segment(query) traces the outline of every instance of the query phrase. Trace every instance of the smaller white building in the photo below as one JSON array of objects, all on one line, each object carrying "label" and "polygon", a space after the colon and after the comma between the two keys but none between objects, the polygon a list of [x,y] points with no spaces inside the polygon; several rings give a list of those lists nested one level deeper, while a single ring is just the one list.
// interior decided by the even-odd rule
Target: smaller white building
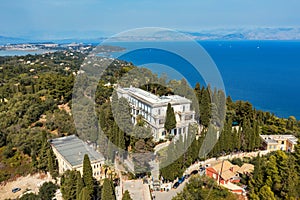
[{"label": "smaller white building", "polygon": [[155,95],[151,93],[138,88],[133,87],[125,88],[118,87],[117,90],[118,98],[123,97],[127,99],[130,105],[131,109],[132,123],[135,124],[137,123],[136,116],[142,116],[146,123],[151,128],[154,139],[157,141],[165,138],[166,132],[164,126],[166,116],[167,106],[169,102],[173,108],[177,121],[176,127],[170,133],[175,136],[188,133],[188,128],[190,123],[195,123],[195,112],[191,108],[192,101],[184,97],[177,95],[162,96],[160,97]]},{"label": "smaller white building", "polygon": [[52,147],[53,151],[56,156],[58,160],[59,174],[61,174],[68,170],[76,170],[83,174],[83,165],[84,155],[87,154],[90,160],[93,172],[94,177],[99,180],[101,177],[101,170],[104,163],[105,159],[102,154],[99,153],[89,146],[84,142],[74,135],[63,137],[50,140],[49,141]]}]

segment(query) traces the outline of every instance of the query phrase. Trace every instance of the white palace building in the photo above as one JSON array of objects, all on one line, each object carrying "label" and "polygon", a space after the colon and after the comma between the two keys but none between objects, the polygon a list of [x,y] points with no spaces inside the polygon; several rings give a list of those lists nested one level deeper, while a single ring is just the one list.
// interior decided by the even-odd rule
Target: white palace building
[{"label": "white palace building", "polygon": [[195,111],[191,110],[192,101],[184,97],[176,95],[164,96],[160,97],[148,92],[138,88],[133,87],[125,88],[118,87],[117,90],[118,98],[123,97],[127,99],[131,107],[132,122],[136,125],[136,119],[138,115],[142,116],[149,127],[151,127],[154,139],[157,141],[165,138],[166,132],[164,126],[166,116],[167,106],[169,102],[174,110],[176,118],[176,128],[171,131],[171,135],[188,134],[188,128],[190,123],[195,123]]}]

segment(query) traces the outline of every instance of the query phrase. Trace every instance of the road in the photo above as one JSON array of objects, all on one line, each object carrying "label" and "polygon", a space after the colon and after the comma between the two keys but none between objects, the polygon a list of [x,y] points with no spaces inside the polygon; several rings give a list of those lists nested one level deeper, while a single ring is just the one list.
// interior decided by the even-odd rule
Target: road
[{"label": "road", "polygon": [[183,189],[185,185],[185,183],[188,181],[184,181],[182,184],[181,183],[177,189],[173,189],[173,188],[169,191],[168,192],[164,191],[165,192],[156,191],[155,190],[152,194],[156,197],[152,199],[159,200],[170,200],[178,194],[176,193],[180,193]]},{"label": "road", "polygon": [[[224,156],[217,158],[211,158],[201,162],[196,163],[187,168],[184,174],[188,174],[192,172],[194,170],[198,170],[201,165],[211,164],[217,161],[236,158],[250,157],[254,157],[258,155],[256,154],[264,155],[268,153],[268,151],[254,151],[256,152],[241,153],[230,155]],[[153,192],[153,193],[155,196],[155,200],[171,200],[176,194],[181,192],[188,181],[189,180],[185,180],[177,189],[173,189],[167,192],[166,191],[162,192],[158,191]]]},{"label": "road", "polygon": [[[27,175],[25,178],[24,176],[20,177],[13,181],[8,182],[5,184],[0,185],[0,200],[9,199],[15,199],[28,190],[32,191],[33,193],[37,194],[39,190],[39,187],[45,182],[55,182],[48,173],[47,175],[44,174],[35,174],[33,175]],[[15,193],[11,192],[13,188],[21,188],[21,190]]]}]

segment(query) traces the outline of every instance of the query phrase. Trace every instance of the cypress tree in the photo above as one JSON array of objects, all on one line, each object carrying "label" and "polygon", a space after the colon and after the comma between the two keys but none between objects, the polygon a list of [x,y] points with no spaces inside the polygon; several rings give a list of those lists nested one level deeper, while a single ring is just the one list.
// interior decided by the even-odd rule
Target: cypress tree
[{"label": "cypress tree", "polygon": [[224,127],[225,132],[224,136],[225,134],[225,142],[224,146],[226,151],[229,152],[231,152],[234,148],[233,138],[234,139],[232,128],[232,122],[231,118],[230,118],[227,123],[226,123]]},{"label": "cypress tree", "polygon": [[253,176],[250,181],[249,184],[251,192],[257,194],[259,192],[259,188],[261,188],[264,184],[264,178],[263,169],[261,158],[259,153],[255,159],[255,167],[253,172]]},{"label": "cypress tree", "polygon": [[166,114],[166,117],[164,127],[167,130],[168,134],[169,134],[172,129],[176,127],[176,119],[175,114],[173,108],[172,108],[170,103],[168,103]]},{"label": "cypress tree", "polygon": [[242,128],[240,125],[237,133],[237,149],[240,150],[241,150],[242,138],[241,134],[242,136]]},{"label": "cypress tree", "polygon": [[113,163],[115,156],[115,149],[112,142],[111,141],[113,140],[109,139],[108,141],[107,150],[107,154],[108,160],[112,161]]},{"label": "cypress tree", "polygon": [[90,200],[91,198],[88,193],[88,189],[85,187],[83,188],[82,189],[79,195],[78,199],[81,200]]},{"label": "cypress tree", "polygon": [[239,142],[238,133],[236,129],[234,128],[232,131],[232,137],[233,135],[232,141],[233,145],[233,149],[239,149]]},{"label": "cypress tree", "polygon": [[91,165],[90,160],[87,154],[84,155],[83,168],[83,181],[87,191],[87,195],[90,197],[92,197],[94,189],[94,187],[93,174]]},{"label": "cypress tree", "polygon": [[38,169],[43,171],[46,172],[48,167],[47,151],[49,147],[47,142],[44,142],[42,145],[42,147],[39,154],[38,167]]},{"label": "cypress tree", "polygon": [[120,148],[125,150],[126,146],[125,145],[125,135],[123,131],[119,129],[118,134],[119,132],[118,137],[119,141],[118,142],[119,144],[118,145]]},{"label": "cypress tree", "polygon": [[197,105],[199,106],[195,107],[199,109],[196,109],[196,113],[195,117],[198,122],[201,122],[198,120],[200,120],[199,116],[200,117],[199,107],[201,99],[201,88],[199,83],[196,83],[196,85],[194,91],[196,98],[197,101],[195,102],[199,104]]},{"label": "cypress tree", "polygon": [[132,200],[132,199],[128,190],[126,190],[123,195],[122,200]]},{"label": "cypress tree", "polygon": [[[76,198],[77,200],[81,200],[83,198],[80,198],[80,196],[84,187],[84,185],[80,172],[77,172],[76,188]],[[86,194],[86,190],[85,188],[85,192]]]},{"label": "cypress tree", "polygon": [[200,122],[202,126],[208,127],[209,123],[210,123],[211,113],[211,106],[210,93],[208,88],[206,89],[202,88],[201,100],[199,105],[200,115]]},{"label": "cypress tree", "polygon": [[127,100],[123,97],[119,99],[116,106],[116,109],[114,109],[114,117],[116,118],[116,122],[117,122],[121,130],[122,130],[126,133],[131,133],[133,128],[131,118],[131,109],[129,104]]},{"label": "cypress tree", "polygon": [[72,200],[76,199],[76,181],[74,181],[77,177],[77,172],[75,171],[71,171],[67,170],[63,175],[61,179],[61,190],[63,199],[68,200]]},{"label": "cypress tree", "polygon": [[299,139],[296,146],[295,144],[294,150],[294,154],[293,154],[295,158],[296,165],[299,177],[300,177],[300,141]]},{"label": "cypress tree", "polygon": [[267,163],[265,171],[267,176],[266,177],[266,185],[267,185],[271,188],[273,188],[273,185],[277,185],[275,184],[280,183],[280,179],[278,170],[276,162],[276,157],[272,155],[273,156],[270,156],[268,163]]},{"label": "cypress tree", "polygon": [[258,124],[259,123],[255,121],[254,124],[254,129],[253,127],[255,134],[255,148],[259,148],[261,145],[260,132],[260,128]]},{"label": "cypress tree", "polygon": [[105,178],[104,181],[101,195],[101,199],[106,200],[114,200],[117,198],[115,198],[111,182],[109,179]]},{"label": "cypress tree", "polygon": [[224,91],[220,90],[218,92],[218,100],[217,104],[218,112],[218,117],[220,121],[219,122],[221,126],[223,125],[226,115],[226,97]]},{"label": "cypress tree", "polygon": [[244,139],[242,144],[242,148],[245,150],[251,150],[252,144],[251,138],[252,134],[252,130],[249,118],[244,117],[243,120],[242,130],[243,132],[244,137],[242,138]]},{"label": "cypress tree", "polygon": [[58,167],[57,165],[56,158],[51,148],[50,147],[47,151],[48,165],[48,170],[52,177],[55,178],[58,176],[58,170],[57,172]]},{"label": "cypress tree", "polygon": [[38,164],[37,157],[36,159],[36,154],[35,150],[32,150],[31,155],[32,161],[31,164],[33,168],[34,166],[35,170]]}]

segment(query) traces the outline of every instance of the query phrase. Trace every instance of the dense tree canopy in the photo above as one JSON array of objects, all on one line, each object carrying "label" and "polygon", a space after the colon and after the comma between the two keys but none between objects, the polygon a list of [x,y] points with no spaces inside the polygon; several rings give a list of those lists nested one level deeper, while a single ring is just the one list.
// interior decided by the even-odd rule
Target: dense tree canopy
[{"label": "dense tree canopy", "polygon": [[250,191],[249,195],[250,199],[298,199],[300,196],[300,181],[299,177],[300,173],[296,167],[299,162],[297,156],[297,152],[290,154],[288,154],[282,151],[277,151],[263,157],[257,157],[254,162],[255,164],[255,169],[252,177],[249,181],[249,185]]},{"label": "dense tree canopy", "polygon": [[58,188],[58,186],[51,182],[47,182],[45,183],[39,188],[39,192],[38,195],[41,200],[47,200],[52,199],[55,195],[55,193]]},{"label": "dense tree canopy", "polygon": [[190,200],[205,200],[203,199],[211,200],[220,199],[229,200],[233,200],[238,199],[237,196],[225,189],[220,186],[218,186],[216,182],[212,179],[209,178],[205,176],[201,176],[197,175],[190,178],[189,182],[186,184],[182,192],[178,193],[177,196],[172,199],[173,200],[183,200],[181,199]]}]

